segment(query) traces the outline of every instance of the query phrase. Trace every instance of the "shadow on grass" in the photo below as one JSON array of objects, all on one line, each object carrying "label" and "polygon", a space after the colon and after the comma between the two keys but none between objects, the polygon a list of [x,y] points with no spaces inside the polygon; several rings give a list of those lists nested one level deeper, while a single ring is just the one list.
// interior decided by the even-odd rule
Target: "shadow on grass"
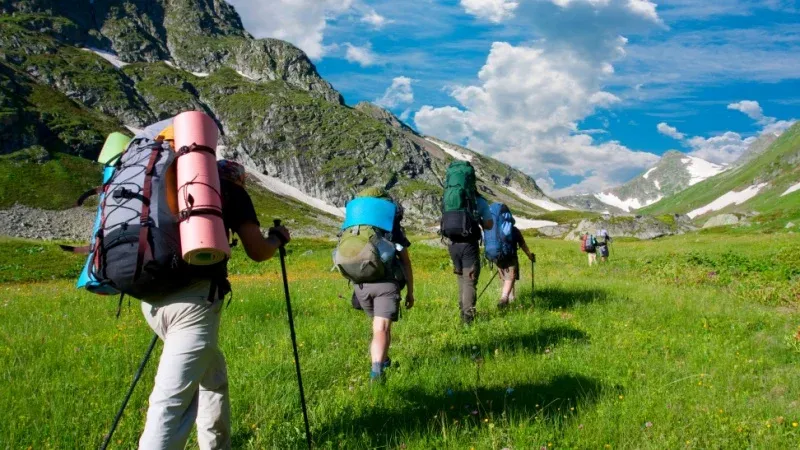
[{"label": "shadow on grass", "polygon": [[315,440],[320,444],[356,437],[367,447],[401,444],[397,440],[414,433],[430,433],[432,438],[441,434],[443,425],[449,428],[454,426],[473,428],[486,426],[490,423],[509,419],[522,420],[543,420],[555,426],[559,426],[585,409],[597,402],[604,388],[599,381],[584,376],[564,374],[555,377],[544,383],[531,384],[509,387],[480,387],[474,390],[450,390],[434,394],[417,388],[401,392],[402,406],[397,408],[377,407],[364,412],[344,410],[336,419],[325,425],[315,433]]},{"label": "shadow on grass", "polygon": [[443,350],[444,354],[460,353],[464,355],[474,357],[480,355],[485,356],[492,355],[496,348],[505,351],[522,351],[534,353],[543,353],[564,341],[575,343],[589,340],[588,336],[584,331],[569,327],[557,326],[540,329],[533,333],[508,336],[502,336],[482,342],[467,344],[453,344],[446,346]]},{"label": "shadow on grass", "polygon": [[531,300],[530,291],[526,297],[526,303],[532,304],[536,307],[540,307],[548,309],[555,309],[572,307],[578,304],[586,304],[596,302],[603,302],[607,301],[609,297],[608,292],[602,289],[571,288],[555,287],[544,287],[536,290],[533,300]]}]

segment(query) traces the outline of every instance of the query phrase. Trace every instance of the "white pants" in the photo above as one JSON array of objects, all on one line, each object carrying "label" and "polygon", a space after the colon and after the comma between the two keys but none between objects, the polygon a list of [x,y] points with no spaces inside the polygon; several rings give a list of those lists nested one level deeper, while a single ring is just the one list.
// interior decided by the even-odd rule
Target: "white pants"
[{"label": "white pants", "polygon": [[147,323],[164,342],[163,350],[149,402],[146,424],[138,446],[143,450],[173,449],[180,450],[184,448],[191,431],[192,425],[196,422],[198,430],[198,442],[200,449],[229,449],[231,445],[230,408],[226,364],[222,353],[218,346],[218,332],[223,301],[218,299],[212,306],[207,300],[210,286],[208,282],[199,282],[166,297],[142,302],[142,310]]}]

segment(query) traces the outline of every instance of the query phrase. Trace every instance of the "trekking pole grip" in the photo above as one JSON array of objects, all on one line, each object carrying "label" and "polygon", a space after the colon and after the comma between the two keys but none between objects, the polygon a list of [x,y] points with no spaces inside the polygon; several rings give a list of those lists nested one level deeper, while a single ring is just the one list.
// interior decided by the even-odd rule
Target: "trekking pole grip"
[{"label": "trekking pole grip", "polygon": [[[270,234],[275,236],[279,241],[280,243],[279,250],[282,256],[285,256],[286,252],[285,249],[285,245],[286,243],[284,237],[278,232],[277,231],[270,233]],[[281,226],[281,219],[274,219],[273,222],[274,227],[276,228]]]}]

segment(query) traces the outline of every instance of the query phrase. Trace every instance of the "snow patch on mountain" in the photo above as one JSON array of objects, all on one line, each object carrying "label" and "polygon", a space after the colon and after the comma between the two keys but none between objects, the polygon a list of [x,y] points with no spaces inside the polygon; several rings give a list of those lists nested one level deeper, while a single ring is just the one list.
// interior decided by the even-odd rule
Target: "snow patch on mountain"
[{"label": "snow patch on mountain", "polygon": [[751,186],[741,191],[730,191],[703,207],[694,210],[686,214],[692,219],[712,211],[720,210],[731,205],[739,205],[749,200],[757,195],[768,183],[759,183],[761,184]]},{"label": "snow patch on mountain", "polygon": [[275,177],[269,176],[261,173],[251,167],[247,167],[247,171],[248,175],[252,176],[264,187],[268,190],[276,194],[292,198],[313,207],[338,217],[344,217],[344,208],[339,208],[324,201],[324,200],[313,197],[309,195],[297,188],[286,183]]},{"label": "snow patch on mountain", "polygon": [[799,190],[800,190],[800,183],[798,183],[790,187],[784,192],[781,195],[781,197],[790,194]]},{"label": "snow patch on mountain", "polygon": [[726,170],[726,167],[712,163],[696,157],[688,156],[680,161],[685,164],[690,176],[689,186],[691,186],[720,173]]},{"label": "snow patch on mountain", "polygon": [[515,217],[515,226],[521,230],[532,229],[536,229],[548,226],[555,226],[559,224],[556,222],[544,220],[535,220],[529,219],[522,217]]},{"label": "snow patch on mountain", "polygon": [[612,193],[600,193],[593,196],[598,199],[598,200],[608,205],[613,206],[628,212],[648,206],[661,200],[664,196],[660,195],[653,199],[648,199],[643,202],[636,198],[621,199]]},{"label": "snow patch on mountain", "polygon": [[537,206],[548,211],[568,210],[571,209],[546,199],[539,199],[533,198],[527,195],[521,191],[513,187],[510,186],[506,188],[521,199],[527,202]]},{"label": "snow patch on mountain", "polygon": [[443,143],[434,141],[426,138],[427,141],[437,146],[450,155],[456,159],[464,161],[469,161],[470,163],[473,159],[473,155],[469,155],[461,152],[450,146]]},{"label": "snow patch on mountain", "polygon": [[106,60],[110,63],[117,68],[121,68],[129,64],[120,60],[116,54],[106,51],[90,47],[86,47],[88,48],[83,48],[84,51],[88,51],[92,52]]},{"label": "snow patch on mountain", "polygon": [[658,168],[656,167],[654,167],[650,169],[643,175],[643,178],[648,179],[649,175],[655,170]]}]

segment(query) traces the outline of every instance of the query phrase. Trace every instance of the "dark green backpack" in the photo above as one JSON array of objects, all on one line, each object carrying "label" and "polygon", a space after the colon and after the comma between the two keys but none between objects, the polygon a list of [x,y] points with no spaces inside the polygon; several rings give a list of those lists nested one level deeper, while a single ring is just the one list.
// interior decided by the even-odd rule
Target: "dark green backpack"
[{"label": "dark green backpack", "polygon": [[473,166],[467,161],[454,161],[449,166],[446,173],[442,210],[442,217],[440,227],[442,235],[456,241],[463,240],[475,234],[477,221],[477,196],[476,175]]}]

